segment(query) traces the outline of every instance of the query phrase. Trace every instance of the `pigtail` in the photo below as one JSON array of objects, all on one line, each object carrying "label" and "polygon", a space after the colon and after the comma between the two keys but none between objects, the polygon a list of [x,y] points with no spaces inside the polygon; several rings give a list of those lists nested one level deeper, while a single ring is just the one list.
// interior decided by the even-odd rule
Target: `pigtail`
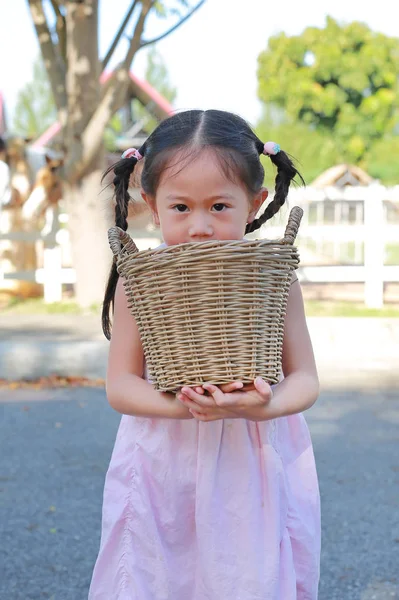
[{"label": "pigtail", "polygon": [[278,212],[285,202],[288,194],[291,181],[298,176],[304,186],[305,182],[301,175],[295,167],[292,161],[286,153],[280,149],[274,154],[266,153],[264,149],[266,145],[260,143],[261,147],[259,151],[268,155],[277,168],[277,173],[275,181],[275,194],[273,199],[268,205],[263,214],[252,222],[247,224],[245,234],[250,233],[260,228],[265,222],[271,218]]},{"label": "pigtail", "polygon": [[[128,190],[130,177],[138,161],[137,157],[133,156],[127,158],[123,158],[118,162],[106,170],[101,181],[113,170],[115,176],[113,180],[115,202],[115,225],[126,231],[128,226],[127,218],[129,201],[131,198]],[[102,326],[105,337],[109,340],[111,337],[111,328],[110,309],[114,310],[114,303],[115,293],[119,276],[116,264],[116,259],[114,258],[107,283],[104,298],[102,312]]]}]

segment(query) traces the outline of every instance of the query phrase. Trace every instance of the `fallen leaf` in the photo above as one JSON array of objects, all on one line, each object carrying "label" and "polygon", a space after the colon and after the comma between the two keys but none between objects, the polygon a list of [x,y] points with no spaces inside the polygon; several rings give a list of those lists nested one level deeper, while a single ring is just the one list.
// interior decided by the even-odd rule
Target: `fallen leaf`
[{"label": "fallen leaf", "polygon": [[84,377],[72,376],[64,377],[66,376],[51,375],[46,377],[41,377],[37,379],[30,379],[12,380],[0,379],[0,389],[7,389],[11,391],[19,389],[29,389],[38,390],[48,388],[83,387],[96,387],[105,388],[105,380],[100,378],[94,379]]}]

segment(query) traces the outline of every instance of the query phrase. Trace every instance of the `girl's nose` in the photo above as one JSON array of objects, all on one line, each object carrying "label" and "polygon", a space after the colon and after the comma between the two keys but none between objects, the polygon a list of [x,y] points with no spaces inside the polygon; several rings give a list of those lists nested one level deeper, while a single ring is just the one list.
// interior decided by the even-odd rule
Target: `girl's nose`
[{"label": "girl's nose", "polygon": [[190,237],[194,238],[209,237],[213,235],[213,228],[207,219],[203,217],[199,217],[194,218],[190,224],[188,232]]}]

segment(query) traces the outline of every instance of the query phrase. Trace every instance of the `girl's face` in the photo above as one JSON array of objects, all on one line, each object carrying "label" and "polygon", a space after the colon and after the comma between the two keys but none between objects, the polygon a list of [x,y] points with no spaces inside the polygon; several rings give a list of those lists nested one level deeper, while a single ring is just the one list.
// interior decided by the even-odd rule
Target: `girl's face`
[{"label": "girl's face", "polygon": [[255,197],[250,198],[246,189],[239,181],[234,183],[226,178],[213,151],[205,150],[180,171],[177,163],[176,168],[166,169],[161,177],[155,197],[150,197],[142,190],[142,195],[152,211],[155,223],[160,226],[164,241],[168,245],[215,240],[239,240],[244,237],[246,224],[253,221],[257,212],[267,196],[267,191],[264,187]]}]

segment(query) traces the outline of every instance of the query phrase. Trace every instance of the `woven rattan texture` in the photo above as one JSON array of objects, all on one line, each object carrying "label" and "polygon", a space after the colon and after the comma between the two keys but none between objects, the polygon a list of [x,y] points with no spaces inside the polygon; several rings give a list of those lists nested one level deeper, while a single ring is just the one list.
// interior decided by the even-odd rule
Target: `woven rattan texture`
[{"label": "woven rattan texture", "polygon": [[258,375],[275,384],[280,376],[285,314],[292,272],[299,264],[298,250],[292,245],[303,213],[297,206],[291,212],[284,239],[276,241],[261,240],[251,241],[218,241],[184,244],[157,250],[138,252],[128,234],[117,228],[112,228],[109,233],[111,246],[117,258],[118,271],[123,278],[129,307],[138,324],[149,375],[158,390],[175,392],[184,385],[194,386],[207,382],[222,384],[237,380],[249,383]]}]

